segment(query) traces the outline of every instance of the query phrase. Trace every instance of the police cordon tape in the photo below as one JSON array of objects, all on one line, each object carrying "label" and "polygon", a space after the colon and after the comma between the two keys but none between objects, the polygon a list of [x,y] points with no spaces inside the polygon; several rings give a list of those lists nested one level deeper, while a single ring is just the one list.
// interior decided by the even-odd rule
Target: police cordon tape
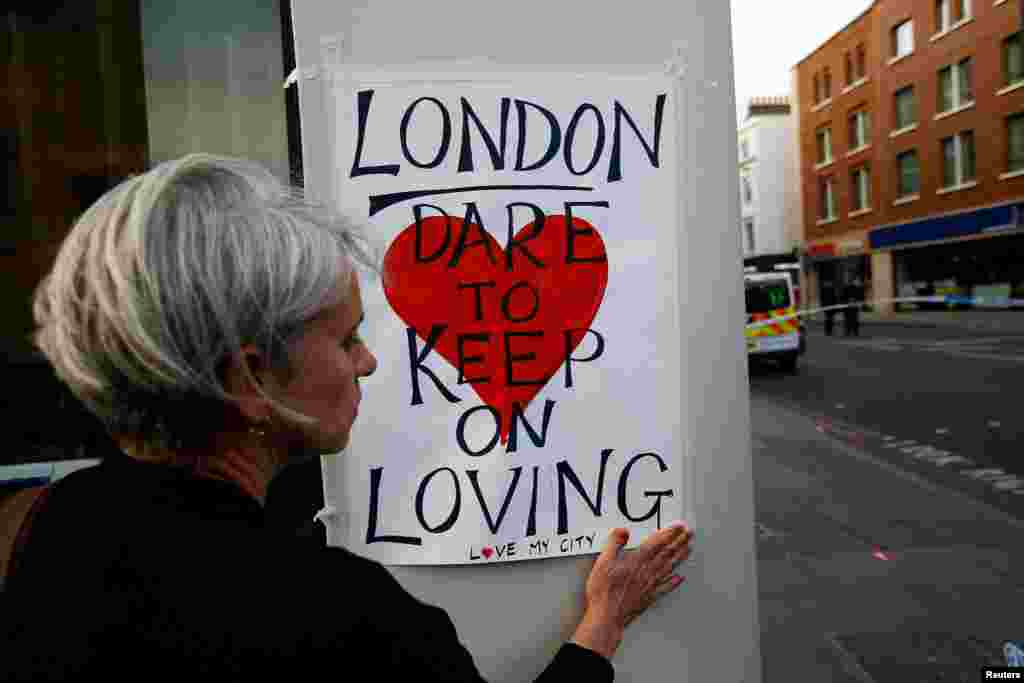
[{"label": "police cordon tape", "polygon": [[848,303],[799,311],[790,315],[774,317],[745,325],[747,330],[759,329],[780,322],[831,311],[840,311],[852,307],[861,307],[865,305],[876,305],[886,303],[922,303],[956,305],[970,305],[975,307],[999,309],[1017,307],[1024,307],[1024,299],[1017,299],[1005,297],[973,297],[953,295],[901,297],[858,302],[852,304]]}]

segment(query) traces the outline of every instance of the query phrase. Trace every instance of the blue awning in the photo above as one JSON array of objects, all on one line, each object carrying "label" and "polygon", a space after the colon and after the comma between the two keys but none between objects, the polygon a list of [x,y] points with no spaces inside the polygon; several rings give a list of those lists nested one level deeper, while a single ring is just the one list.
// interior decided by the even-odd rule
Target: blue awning
[{"label": "blue awning", "polygon": [[879,249],[912,243],[936,241],[973,235],[996,230],[1024,227],[1024,202],[980,209],[957,214],[919,220],[897,225],[880,228],[869,232],[869,240],[872,249]]}]

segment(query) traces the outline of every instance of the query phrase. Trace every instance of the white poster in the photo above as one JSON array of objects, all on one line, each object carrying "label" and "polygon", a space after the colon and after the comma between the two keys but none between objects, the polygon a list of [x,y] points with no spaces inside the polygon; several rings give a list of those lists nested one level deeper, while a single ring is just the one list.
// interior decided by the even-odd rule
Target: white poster
[{"label": "white poster", "polygon": [[365,221],[384,254],[384,277],[363,284],[366,319],[361,332],[380,363],[376,374],[363,382],[363,399],[348,451],[328,461],[337,471],[326,502],[341,513],[349,549],[387,564],[425,565],[533,560],[600,551],[610,528],[628,526],[634,542],[690,512],[691,476],[680,405],[681,328],[677,265],[682,210],[679,204],[678,89],[670,76],[633,77],[469,74],[425,76],[351,73],[335,81],[334,141],[337,199],[348,214]]}]

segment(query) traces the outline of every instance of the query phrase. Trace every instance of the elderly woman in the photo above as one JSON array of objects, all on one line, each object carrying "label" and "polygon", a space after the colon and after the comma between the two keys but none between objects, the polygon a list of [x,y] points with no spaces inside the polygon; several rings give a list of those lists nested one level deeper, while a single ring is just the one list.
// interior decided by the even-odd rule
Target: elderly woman
[{"label": "elderly woman", "polygon": [[[377,361],[357,330],[363,317],[357,264],[374,265],[352,225],[341,216],[303,200],[259,166],[239,160],[192,154],[128,180],[102,197],[75,225],[36,296],[37,344],[75,394],[106,424],[118,447],[98,466],[77,472],[56,484],[35,519],[15,572],[8,578],[2,680],[127,676],[225,680],[293,674],[297,668],[344,677],[364,666],[375,675],[400,680],[479,680],[479,674],[444,611],[413,599],[382,566],[339,549],[267,531],[262,506],[271,479],[299,458],[343,450],[358,412],[361,380],[373,374]],[[612,532],[586,583],[584,618],[540,678],[544,680],[574,676],[590,683],[613,678],[611,659],[629,622],[681,581],[672,568],[689,554],[690,532],[677,525],[655,533],[636,551],[625,552],[626,530]]]}]

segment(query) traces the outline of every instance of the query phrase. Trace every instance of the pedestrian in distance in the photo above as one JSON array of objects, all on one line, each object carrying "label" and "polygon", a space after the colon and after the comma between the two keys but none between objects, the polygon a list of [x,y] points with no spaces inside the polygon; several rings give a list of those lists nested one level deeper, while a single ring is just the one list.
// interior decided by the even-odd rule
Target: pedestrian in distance
[{"label": "pedestrian in distance", "polygon": [[[63,381],[104,422],[114,439],[101,464],[76,472],[53,484],[21,545],[3,592],[0,680],[107,680],[127,678],[224,681],[293,678],[297,672],[370,672],[383,680],[480,681],[480,676],[446,612],[412,597],[383,566],[347,551],[267,528],[263,506],[269,482],[292,462],[345,449],[363,391],[378,362],[358,330],[363,317],[359,273],[377,264],[353,223],[329,208],[305,200],[256,163],[196,153],[161,165],[112,189],[87,210],[72,229],[35,297],[36,343]],[[690,555],[692,532],[679,522],[655,532],[628,552],[628,530],[613,530],[585,582],[581,621],[537,680],[612,681],[611,660],[632,621],[683,581],[675,568]]]},{"label": "pedestrian in distance", "polygon": [[859,336],[860,330],[860,309],[863,304],[863,288],[860,284],[859,278],[847,284],[843,293],[843,302],[847,306],[843,309],[844,335],[848,337],[854,337]]},{"label": "pedestrian in distance", "polygon": [[836,300],[835,291],[831,282],[825,282],[822,288],[822,305],[824,309],[825,321],[825,332],[826,336],[832,336],[834,330],[836,310],[835,311]]}]

